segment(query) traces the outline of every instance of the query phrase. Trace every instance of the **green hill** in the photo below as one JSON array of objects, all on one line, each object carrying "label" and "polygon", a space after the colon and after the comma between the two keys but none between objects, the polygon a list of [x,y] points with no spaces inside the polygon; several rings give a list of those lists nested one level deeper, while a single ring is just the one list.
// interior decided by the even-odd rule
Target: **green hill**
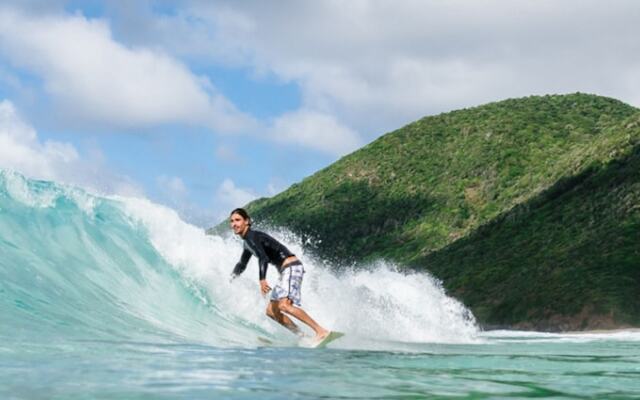
[{"label": "green hill", "polygon": [[344,264],[384,258],[415,268],[425,268],[442,280],[445,287],[470,307],[482,323],[494,325],[544,327],[548,329],[606,326],[640,322],[638,300],[640,234],[632,234],[638,226],[638,169],[623,166],[637,164],[637,148],[640,138],[638,110],[617,100],[585,94],[571,94],[508,100],[422,119],[382,137],[274,197],[256,201],[248,206],[257,221],[286,227],[300,235],[314,239],[314,250],[321,256]]}]

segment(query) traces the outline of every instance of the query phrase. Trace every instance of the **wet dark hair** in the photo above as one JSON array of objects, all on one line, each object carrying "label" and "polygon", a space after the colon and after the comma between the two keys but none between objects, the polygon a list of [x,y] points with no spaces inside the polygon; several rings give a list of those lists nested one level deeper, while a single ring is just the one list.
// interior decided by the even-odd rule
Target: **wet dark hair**
[{"label": "wet dark hair", "polygon": [[248,213],[245,209],[241,208],[235,208],[230,214],[230,216],[234,214],[236,214],[240,215],[243,219],[248,220],[249,220],[249,226],[251,226],[252,222],[250,217]]}]

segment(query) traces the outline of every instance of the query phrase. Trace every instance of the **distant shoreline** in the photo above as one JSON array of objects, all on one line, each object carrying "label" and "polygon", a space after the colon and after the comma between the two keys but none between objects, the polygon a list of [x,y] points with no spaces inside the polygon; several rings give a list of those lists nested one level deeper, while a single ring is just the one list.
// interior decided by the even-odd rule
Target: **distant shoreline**
[{"label": "distant shoreline", "polygon": [[640,327],[626,327],[603,329],[572,330],[547,330],[525,329],[514,326],[507,327],[503,326],[481,326],[480,329],[485,332],[494,331],[509,331],[532,332],[554,334],[569,334],[573,335],[588,334],[608,334],[626,332],[640,333]]},{"label": "distant shoreline", "polygon": [[635,328],[629,327],[631,328],[626,328],[604,329],[600,329],[581,331],[571,331],[563,332],[561,333],[568,334],[593,334],[608,333],[631,332],[640,332],[640,328]]}]

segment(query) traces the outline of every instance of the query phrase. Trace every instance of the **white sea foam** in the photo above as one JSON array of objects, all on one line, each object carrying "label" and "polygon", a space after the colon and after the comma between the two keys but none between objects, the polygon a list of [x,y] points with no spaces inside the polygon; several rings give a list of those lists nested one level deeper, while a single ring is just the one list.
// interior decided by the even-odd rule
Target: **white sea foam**
[{"label": "white sea foam", "polygon": [[621,330],[603,331],[591,331],[563,333],[553,333],[529,331],[503,330],[489,331],[483,332],[481,336],[486,339],[513,342],[525,342],[529,343],[540,342],[573,342],[577,343],[597,341],[640,341],[640,330],[636,329],[619,329]]},{"label": "white sea foam", "polygon": [[[334,273],[325,265],[306,256],[300,242],[290,235],[276,231],[272,233],[302,259],[306,271],[303,287],[303,308],[317,321],[328,328],[346,332],[351,338],[374,339],[386,341],[452,343],[474,343],[478,331],[470,312],[459,302],[447,296],[436,280],[424,273],[405,274],[397,271],[393,264],[380,262],[359,270]],[[127,213],[146,227],[152,244],[165,259],[185,276],[205,287],[212,302],[228,318],[236,318],[279,337],[283,330],[263,314],[268,300],[259,295],[257,264],[253,258],[244,274],[233,282],[229,282],[230,273],[242,251],[241,241],[233,237],[207,236],[203,230],[183,222],[174,211],[142,199],[116,198],[122,202]],[[276,269],[270,267],[267,278],[273,287],[278,278]]]},{"label": "white sea foam", "polygon": [[43,188],[38,188],[35,180],[32,180],[17,172],[10,170],[0,169],[0,177],[4,182],[7,193],[15,200],[30,207],[39,208],[46,208],[53,207],[57,199],[62,196],[66,197],[74,202],[87,216],[92,217],[100,195],[91,194],[89,191],[72,186],[58,183],[47,185]]},{"label": "white sea foam", "polygon": [[0,170],[1,177],[4,181],[7,192],[13,199],[30,207],[41,208],[51,207],[54,203],[59,194],[56,190],[51,189],[42,191],[32,190],[29,186],[29,181],[22,175],[16,172],[9,170]]}]

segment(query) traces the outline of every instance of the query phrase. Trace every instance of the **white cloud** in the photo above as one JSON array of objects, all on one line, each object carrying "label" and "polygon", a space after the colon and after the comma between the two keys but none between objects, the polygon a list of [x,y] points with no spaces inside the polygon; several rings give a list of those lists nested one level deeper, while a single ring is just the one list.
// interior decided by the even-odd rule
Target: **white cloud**
[{"label": "white cloud", "polygon": [[360,139],[357,133],[347,127],[342,125],[331,115],[308,110],[299,110],[295,112],[283,115],[275,120],[272,128],[271,135],[278,140],[287,143],[293,143],[320,150],[331,154],[338,155],[344,154],[357,148],[362,144]]},{"label": "white cloud", "polygon": [[30,177],[74,184],[93,189],[99,192],[110,194],[115,193],[125,195],[138,196],[143,194],[142,189],[134,182],[130,178],[109,172],[103,162],[103,158],[99,152],[93,151],[90,159],[82,158],[72,144],[54,141],[40,141],[35,130],[20,117],[13,104],[7,100],[2,100],[0,104],[0,168],[14,170]]},{"label": "white cloud", "polygon": [[167,204],[176,210],[184,220],[196,225],[204,227],[209,227],[217,221],[221,220],[224,217],[218,214],[210,207],[205,208],[191,200],[188,188],[182,179],[176,176],[161,175],[156,178],[156,184],[159,190],[163,204]]},{"label": "white cloud", "polygon": [[228,210],[222,210],[221,215],[227,215],[230,210],[234,208],[243,206],[258,197],[252,190],[238,187],[236,185],[231,179],[225,179],[218,188],[215,196],[216,204],[223,208],[228,208]]},{"label": "white cloud", "polygon": [[254,125],[252,118],[240,112],[204,78],[194,76],[185,65],[156,48],[129,48],[114,40],[109,26],[104,20],[88,19],[80,15],[29,15],[14,9],[0,6],[0,49],[14,64],[25,67],[42,78],[47,92],[55,99],[70,118],[105,124],[111,126],[138,127],[164,123],[177,122],[202,125],[223,131],[245,130]]},{"label": "white cloud", "polygon": [[272,197],[278,194],[286,189],[287,187],[286,182],[281,179],[276,177],[271,179],[267,186],[267,196]]},{"label": "white cloud", "polygon": [[527,0],[515,2],[500,0],[463,1],[407,0],[392,2],[376,0],[328,1],[317,2],[281,1],[277,7],[262,1],[192,1],[192,8],[183,15],[183,20],[190,16],[200,21],[189,37],[201,45],[191,47],[192,51],[208,51],[224,62],[243,63],[259,73],[266,71],[300,86],[303,94],[303,109],[332,115],[341,124],[371,137],[425,115],[512,97],[546,93],[589,92],[615,97],[640,106],[640,85],[637,75],[640,64],[640,40],[639,7],[636,0],[622,0],[606,3],[596,0]]},{"label": "white cloud", "polygon": [[5,100],[0,103],[0,167],[11,169],[30,175],[47,179],[56,178],[57,172],[69,164],[76,162],[79,158],[77,151],[72,145],[64,143],[48,141],[43,144],[39,141],[35,130],[19,117],[15,108],[11,102]]},{"label": "white cloud", "polygon": [[[301,108],[273,119],[273,124],[261,127],[272,139],[285,140],[339,155],[353,146],[422,116],[506,98],[545,93],[590,92],[614,97],[640,106],[640,40],[639,8],[636,0],[619,0],[605,4],[598,0],[480,0],[476,1],[404,0],[397,1],[365,0],[307,2],[284,0],[274,4],[258,0],[237,1],[227,0],[209,1],[193,0],[178,4],[172,13],[155,14],[149,3],[115,3],[115,17],[109,22],[76,16],[51,16],[53,7],[29,17],[19,13],[0,12],[0,46],[14,63],[27,66],[43,77],[50,93],[79,117],[128,125],[176,121],[240,129],[249,126],[258,131],[254,121],[238,111],[204,79],[194,76],[178,58],[206,66],[245,67],[257,76],[267,76],[298,85],[302,94]],[[328,137],[326,128],[310,126],[304,120],[336,126],[339,130]],[[328,143],[336,143],[339,137],[347,138],[343,151]]]},{"label": "white cloud", "polygon": [[174,176],[161,175],[156,178],[156,182],[159,187],[161,191],[169,200],[173,202],[177,202],[185,199],[188,195],[188,191],[184,183],[181,178]]}]

